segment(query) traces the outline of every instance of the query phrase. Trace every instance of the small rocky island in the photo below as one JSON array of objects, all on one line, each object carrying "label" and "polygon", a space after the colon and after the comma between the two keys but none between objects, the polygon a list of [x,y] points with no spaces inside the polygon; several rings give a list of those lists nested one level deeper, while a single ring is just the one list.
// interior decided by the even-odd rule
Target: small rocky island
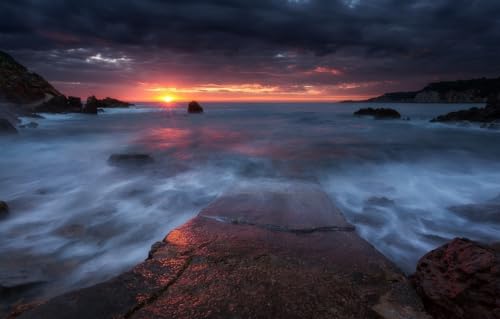
[{"label": "small rocky island", "polygon": [[188,113],[195,114],[199,114],[204,112],[204,111],[200,104],[196,101],[191,101],[188,105]]}]

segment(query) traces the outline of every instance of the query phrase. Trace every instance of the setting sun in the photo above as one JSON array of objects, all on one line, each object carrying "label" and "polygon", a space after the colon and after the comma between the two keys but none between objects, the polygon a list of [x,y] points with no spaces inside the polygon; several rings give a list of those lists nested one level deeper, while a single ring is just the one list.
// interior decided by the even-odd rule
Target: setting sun
[{"label": "setting sun", "polygon": [[174,101],[174,97],[173,96],[167,95],[168,96],[164,96],[161,98],[163,102],[169,103]]}]

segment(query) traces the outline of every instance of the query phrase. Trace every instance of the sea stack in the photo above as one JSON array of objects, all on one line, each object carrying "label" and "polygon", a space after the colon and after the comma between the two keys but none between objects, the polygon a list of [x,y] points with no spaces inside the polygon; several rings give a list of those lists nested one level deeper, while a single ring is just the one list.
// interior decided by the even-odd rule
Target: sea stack
[{"label": "sea stack", "polygon": [[203,113],[204,111],[200,104],[196,101],[191,101],[188,105],[188,113]]}]

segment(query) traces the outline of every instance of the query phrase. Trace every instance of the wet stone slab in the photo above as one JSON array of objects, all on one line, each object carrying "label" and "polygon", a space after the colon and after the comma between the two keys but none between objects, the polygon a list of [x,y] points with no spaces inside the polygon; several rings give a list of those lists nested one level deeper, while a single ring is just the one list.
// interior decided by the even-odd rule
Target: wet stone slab
[{"label": "wet stone slab", "polygon": [[21,318],[392,318],[426,318],[420,301],[404,276],[383,256],[364,240],[359,237],[317,184],[304,182],[292,186],[279,182],[267,182],[257,188],[241,186],[220,197],[189,222],[173,231],[161,242],[154,245],[147,260],[130,271],[102,284],[60,296],[22,315]]}]

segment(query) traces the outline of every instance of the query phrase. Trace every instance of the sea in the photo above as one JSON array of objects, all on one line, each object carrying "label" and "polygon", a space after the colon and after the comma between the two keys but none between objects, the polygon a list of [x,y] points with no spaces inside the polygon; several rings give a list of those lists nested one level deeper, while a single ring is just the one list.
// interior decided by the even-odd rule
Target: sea
[{"label": "sea", "polygon": [[[457,236],[490,243],[500,240],[500,130],[485,129],[477,125],[430,123],[434,116],[474,106],[457,104],[389,104],[403,115],[402,120],[378,120],[368,117],[354,117],[353,112],[362,107],[379,107],[388,105],[344,103],[204,103],[205,114],[187,115],[185,103],[139,103],[129,109],[108,109],[96,116],[81,114],[42,114],[42,119],[22,118],[23,122],[36,121],[38,128],[20,128],[17,136],[0,136],[0,199],[9,203],[10,215],[0,221],[0,284],[6,301],[42,299],[102,282],[130,269],[145,259],[152,244],[163,239],[168,232],[192,218],[219,195],[242,182],[259,184],[262,180],[294,183],[303,179],[316,181],[355,227],[357,232],[407,274],[413,273],[419,257]],[[154,164],[136,167],[113,166],[108,161],[111,154],[141,153],[152,155]]]}]

